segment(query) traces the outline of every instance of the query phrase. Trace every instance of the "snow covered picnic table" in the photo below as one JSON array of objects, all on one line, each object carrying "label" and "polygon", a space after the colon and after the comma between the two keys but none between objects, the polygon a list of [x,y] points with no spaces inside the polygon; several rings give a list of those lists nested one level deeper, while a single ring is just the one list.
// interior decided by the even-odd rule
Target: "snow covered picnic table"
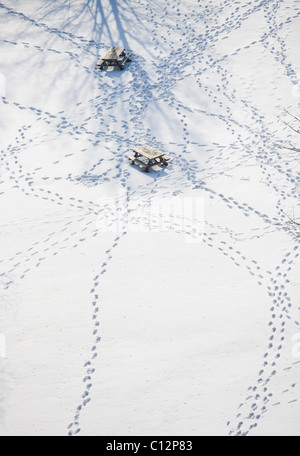
[{"label": "snow covered picnic table", "polygon": [[124,47],[112,47],[99,62],[97,65],[101,70],[105,67],[113,66],[119,66],[120,70],[123,70],[126,62],[131,60],[130,59],[131,54],[126,54],[125,49]]},{"label": "snow covered picnic table", "polygon": [[[170,158],[155,149],[151,147],[146,145],[142,145],[137,147],[133,149],[134,154],[133,158],[132,156],[127,157],[131,160],[132,165],[136,164],[140,165],[145,168],[145,170],[147,173],[152,165],[160,164],[164,166],[168,166],[168,162]],[[147,160],[143,160],[143,158]]]}]

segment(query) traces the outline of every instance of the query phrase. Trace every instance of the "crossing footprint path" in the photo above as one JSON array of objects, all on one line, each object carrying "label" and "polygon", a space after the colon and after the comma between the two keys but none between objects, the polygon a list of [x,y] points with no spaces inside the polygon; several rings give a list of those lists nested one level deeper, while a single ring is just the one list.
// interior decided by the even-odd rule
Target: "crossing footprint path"
[{"label": "crossing footprint path", "polygon": [[[299,213],[299,153],[296,146],[297,136],[278,119],[288,110],[297,114],[299,99],[294,96],[299,70],[295,62],[295,35],[300,25],[300,5],[296,0],[272,1],[251,0],[243,4],[238,1],[157,1],[133,0],[127,8],[112,9],[109,1],[104,0],[100,26],[100,10],[93,16],[95,2],[90,2],[91,8],[45,6],[40,0],[35,0],[35,6],[12,5],[8,0],[0,3],[2,35],[0,41],[3,49],[2,70],[12,82],[0,97],[1,124],[0,171],[0,202],[5,218],[0,222],[3,239],[8,239],[10,230],[21,228],[28,235],[23,245],[6,245],[0,260],[0,289],[7,302],[12,302],[18,286],[26,280],[34,280],[35,271],[55,257],[59,261],[63,253],[83,248],[88,252],[91,239],[103,236],[104,229],[114,231],[116,215],[109,199],[110,192],[123,195],[118,215],[119,230],[99,261],[98,272],[90,278],[91,325],[85,339],[92,342],[81,369],[82,395],[74,398],[73,414],[67,427],[67,435],[80,435],[82,413],[88,410],[93,398],[96,362],[101,355],[101,291],[102,279],[110,274],[110,264],[120,244],[127,242],[128,221],[150,231],[164,220],[166,229],[201,242],[239,269],[247,271],[254,285],[265,291],[265,301],[260,304],[269,310],[269,319],[265,323],[265,345],[260,347],[261,359],[251,378],[256,380],[245,388],[243,400],[237,399],[235,416],[229,416],[223,432],[232,435],[246,435],[259,432],[261,424],[278,406],[293,412],[297,400],[299,362],[291,356],[291,337],[299,332],[300,318],[295,276],[299,265],[299,228],[290,223],[288,216]],[[202,198],[205,203],[204,221],[196,217],[186,218],[178,214],[170,221],[163,212],[150,215],[152,200],[170,201],[187,195]],[[144,142],[171,156],[170,167],[146,174],[130,166],[126,156],[133,147]],[[133,56],[125,71],[100,71],[94,66],[114,35],[119,36]],[[24,82],[23,72],[30,74],[34,65],[37,78]],[[15,61],[19,61],[22,72],[13,71]],[[24,215],[21,207],[27,204],[31,215]],[[131,208],[133,201],[139,201],[139,211]],[[11,211],[10,200],[17,210]],[[31,234],[38,227],[36,238]]]}]

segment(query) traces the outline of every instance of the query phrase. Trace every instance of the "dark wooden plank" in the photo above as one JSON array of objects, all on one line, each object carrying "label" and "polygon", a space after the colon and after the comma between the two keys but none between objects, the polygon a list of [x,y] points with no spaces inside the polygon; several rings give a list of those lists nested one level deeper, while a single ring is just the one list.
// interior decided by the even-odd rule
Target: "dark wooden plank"
[{"label": "dark wooden plank", "polygon": [[131,60],[130,58],[132,54],[126,54],[123,59],[118,63],[123,66],[124,66],[126,62],[130,62]]},{"label": "dark wooden plank", "polygon": [[101,59],[97,65],[101,70],[102,70],[105,65],[104,64],[103,60]]},{"label": "dark wooden plank", "polygon": [[131,165],[137,165],[143,168],[147,172],[149,172],[149,168],[152,166],[148,163],[147,163],[140,159],[135,157],[129,157],[127,158],[133,159],[131,163]]}]

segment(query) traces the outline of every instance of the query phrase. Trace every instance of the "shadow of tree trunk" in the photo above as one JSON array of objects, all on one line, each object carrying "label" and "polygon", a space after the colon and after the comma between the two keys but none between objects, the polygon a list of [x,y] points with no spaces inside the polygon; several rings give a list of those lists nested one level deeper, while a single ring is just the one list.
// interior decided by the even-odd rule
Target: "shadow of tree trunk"
[{"label": "shadow of tree trunk", "polygon": [[[120,45],[122,44],[125,48],[129,49],[128,43],[126,37],[125,31],[123,27],[122,20],[120,16],[118,1],[116,0],[110,0],[110,5],[111,3],[112,10],[117,27],[120,39]],[[97,0],[100,2],[101,4],[101,0]]]}]

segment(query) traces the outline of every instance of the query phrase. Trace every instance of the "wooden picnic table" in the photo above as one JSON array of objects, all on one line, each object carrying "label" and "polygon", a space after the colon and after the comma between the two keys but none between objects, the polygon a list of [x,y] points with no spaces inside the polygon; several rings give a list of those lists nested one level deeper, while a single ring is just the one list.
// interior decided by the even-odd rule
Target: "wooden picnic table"
[{"label": "wooden picnic table", "polygon": [[122,70],[124,69],[125,63],[130,61],[131,54],[126,54],[125,49],[124,47],[113,47],[109,49],[109,50],[102,59],[101,59],[97,65],[101,70],[105,67],[113,66],[113,67],[117,66]]},{"label": "wooden picnic table", "polygon": [[133,158],[132,156],[127,157],[131,160],[132,165],[138,164],[144,168],[146,172],[149,172],[150,167],[159,164],[159,165],[168,166],[168,161],[171,159],[164,154],[165,153],[160,152],[153,148],[147,145],[141,145],[133,149],[134,154]]}]

